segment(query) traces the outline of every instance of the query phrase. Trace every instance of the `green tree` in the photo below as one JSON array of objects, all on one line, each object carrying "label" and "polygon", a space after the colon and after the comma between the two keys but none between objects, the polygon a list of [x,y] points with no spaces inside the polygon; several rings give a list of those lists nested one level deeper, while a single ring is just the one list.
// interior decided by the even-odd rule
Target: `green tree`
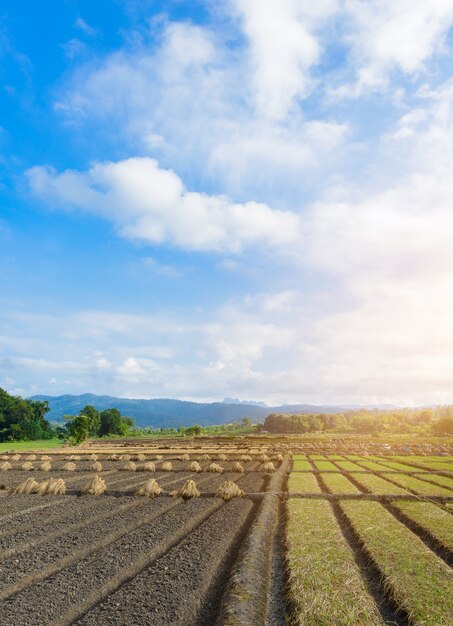
[{"label": "green tree", "polygon": [[99,433],[101,424],[101,420],[99,411],[92,405],[86,405],[79,413],[85,415],[90,418],[90,428],[89,435],[95,437],[99,435]]},{"label": "green tree", "polygon": [[71,418],[67,425],[67,428],[70,436],[73,441],[77,444],[81,443],[87,439],[89,435],[91,422],[89,417],[82,414]]}]

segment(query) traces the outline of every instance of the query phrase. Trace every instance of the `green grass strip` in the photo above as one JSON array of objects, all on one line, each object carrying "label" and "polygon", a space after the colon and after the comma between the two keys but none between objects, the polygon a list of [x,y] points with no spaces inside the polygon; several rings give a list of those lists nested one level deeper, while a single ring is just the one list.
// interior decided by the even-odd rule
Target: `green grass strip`
[{"label": "green grass strip", "polygon": [[422,475],[422,477],[430,480],[448,488],[453,489],[453,475],[452,478],[437,474],[433,474],[427,473]]},{"label": "green grass strip", "polygon": [[322,479],[327,487],[331,493],[337,494],[350,493],[359,493],[357,487],[344,476],[340,474],[334,474],[326,473],[321,475]]},{"label": "green grass strip", "polygon": [[404,475],[406,474],[391,474],[391,480],[395,482],[403,487],[413,491],[418,494],[423,495],[442,495],[451,496],[452,494],[451,490],[441,486],[439,486],[420,480],[414,476]]},{"label": "green grass strip", "polygon": [[337,466],[343,470],[350,471],[357,471],[361,469],[359,466],[354,463],[350,461],[337,461]]},{"label": "green grass strip", "polygon": [[399,522],[377,502],[353,501],[341,501],[340,506],[356,531],[369,555],[382,572],[384,584],[396,603],[409,614],[411,624],[419,626],[451,626],[453,611],[453,581],[451,569],[431,551],[407,528]]},{"label": "green grass strip", "polygon": [[381,471],[383,470],[383,466],[373,461],[362,461],[358,463],[359,468],[371,470],[376,471]]},{"label": "green grass strip", "polygon": [[293,462],[293,470],[312,470],[312,466],[308,460],[297,460]]},{"label": "green grass strip", "polygon": [[372,493],[377,495],[398,494],[406,494],[409,492],[401,487],[396,486],[383,478],[370,474],[358,474],[354,475],[354,479]]},{"label": "green grass strip", "polygon": [[315,476],[311,473],[293,473],[289,475],[288,488],[289,492],[314,493],[320,492],[319,484]]},{"label": "green grass strip", "polygon": [[335,464],[329,461],[317,460],[313,462],[315,463],[314,464],[318,470],[329,470],[338,471],[338,469]]},{"label": "green grass strip", "polygon": [[295,624],[302,626],[378,626],[384,623],[378,612],[373,599],[369,594],[355,562],[354,557],[341,532],[328,502],[322,501],[292,499],[288,501],[287,554],[289,570],[290,594],[296,610]]},{"label": "green grass strip", "polygon": [[404,472],[411,471],[412,471],[410,467],[410,466],[401,463],[388,461],[380,461],[380,464],[385,468],[399,470]]}]

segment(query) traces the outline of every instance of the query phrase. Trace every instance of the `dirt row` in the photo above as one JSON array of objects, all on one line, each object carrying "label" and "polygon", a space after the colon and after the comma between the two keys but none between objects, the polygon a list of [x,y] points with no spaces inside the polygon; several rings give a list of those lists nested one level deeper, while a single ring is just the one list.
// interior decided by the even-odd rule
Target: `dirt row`
[{"label": "dirt row", "polygon": [[[46,499],[39,496],[12,496],[0,498],[0,608],[2,625],[83,624],[211,624],[219,605],[221,593],[240,545],[258,505],[247,499],[234,500],[228,503],[214,498],[195,499],[185,502],[178,498],[162,498],[112,497],[107,495],[97,498],[87,496],[56,498],[37,514],[36,503]],[[265,487],[268,477],[257,474],[247,474],[236,480],[245,491],[259,491]],[[225,475],[209,475],[204,477],[206,490],[213,491],[226,479]],[[9,510],[6,502],[21,502],[16,511]],[[184,480],[167,475],[166,480]],[[133,476],[134,481],[143,477]]]}]

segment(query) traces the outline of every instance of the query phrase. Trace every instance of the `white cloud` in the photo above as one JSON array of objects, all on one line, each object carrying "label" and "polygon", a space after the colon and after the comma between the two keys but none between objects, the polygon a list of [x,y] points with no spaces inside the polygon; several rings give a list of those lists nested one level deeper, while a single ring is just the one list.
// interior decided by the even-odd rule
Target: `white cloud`
[{"label": "white cloud", "polygon": [[201,193],[187,191],[181,180],[174,172],[160,168],[155,160],[147,158],[135,158],[115,163],[96,163],[88,172],[66,171],[59,174],[50,168],[34,167],[27,172],[31,188],[34,194],[50,204],[56,209],[67,206],[81,209],[101,216],[114,222],[123,236],[155,244],[168,244],[191,250],[238,252],[247,247],[264,245],[278,248],[296,242],[299,236],[299,218],[292,212],[274,210],[264,204],[249,202],[243,204],[235,203],[223,196],[211,196]]},{"label": "white cloud", "polygon": [[436,54],[445,52],[447,34],[453,23],[453,3],[449,0],[371,0],[345,0],[345,10],[349,17],[353,29],[347,34],[357,74],[357,84],[352,89],[345,84],[339,92],[360,94],[363,90],[384,87],[388,81],[389,74],[396,69],[410,75],[425,71],[427,62]]},{"label": "white cloud", "polygon": [[310,92],[312,85],[310,70],[320,59],[321,47],[315,31],[325,19],[332,16],[336,11],[337,3],[329,0],[313,3],[301,2],[297,0],[232,0],[233,5],[242,18],[244,31],[250,41],[250,57],[253,91],[257,109],[260,114],[275,120],[284,118],[298,97],[304,97]]},{"label": "white cloud", "polygon": [[79,29],[82,30],[84,34],[91,37],[96,35],[97,34],[97,30],[88,24],[83,18],[79,17],[75,20],[74,25],[74,27]]}]

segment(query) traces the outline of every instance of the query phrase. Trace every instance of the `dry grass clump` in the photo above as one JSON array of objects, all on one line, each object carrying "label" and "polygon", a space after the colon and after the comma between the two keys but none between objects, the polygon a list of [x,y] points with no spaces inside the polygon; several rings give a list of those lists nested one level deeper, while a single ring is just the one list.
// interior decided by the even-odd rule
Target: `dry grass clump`
[{"label": "dry grass clump", "polygon": [[39,469],[39,470],[44,471],[50,471],[52,468],[52,466],[50,462],[47,460],[40,464]]},{"label": "dry grass clump", "polygon": [[284,459],[282,454],[276,454],[272,456],[272,460],[278,462],[282,462]]},{"label": "dry grass clump", "polygon": [[19,461],[21,459],[21,455],[19,454],[14,454],[9,457],[9,460],[14,461]]},{"label": "dry grass clump", "polygon": [[120,456],[121,460],[126,461],[131,461],[132,456],[128,454],[124,454]]},{"label": "dry grass clump", "polygon": [[115,454],[112,454],[107,457],[108,462],[109,461],[115,461],[119,460],[119,455]]},{"label": "dry grass clump", "polygon": [[103,467],[101,463],[97,461],[95,461],[90,467],[91,470],[95,472],[99,472],[102,471]]},{"label": "dry grass clump", "polygon": [[233,465],[232,470],[234,472],[243,473],[245,472],[244,468],[239,462],[235,462]]},{"label": "dry grass clump", "polygon": [[147,460],[147,456],[142,453],[135,455],[135,460],[141,462],[143,462]]},{"label": "dry grass clump", "polygon": [[271,473],[275,471],[275,467],[273,462],[269,461],[262,463],[262,465],[260,467],[260,471],[267,473]]},{"label": "dry grass clump", "polygon": [[40,460],[43,461],[50,461],[51,459],[52,458],[48,455],[41,455]]},{"label": "dry grass clump", "polygon": [[211,457],[209,455],[205,454],[203,455],[201,455],[198,460],[201,461],[207,461],[211,460]]},{"label": "dry grass clump", "polygon": [[0,464],[0,471],[7,471],[11,469],[11,464],[9,461],[5,461],[1,463]]},{"label": "dry grass clump", "polygon": [[29,455],[28,455],[24,458],[28,461],[35,461],[37,458],[37,456],[33,454]]},{"label": "dry grass clump", "polygon": [[185,500],[195,497],[199,497],[200,493],[198,490],[194,481],[189,479],[185,483],[182,487],[176,490],[171,492],[171,495],[175,497],[181,497]]},{"label": "dry grass clump", "polygon": [[163,455],[156,455],[155,458],[156,461],[163,460],[164,456],[163,458]]},{"label": "dry grass clump", "polygon": [[39,487],[39,483],[33,478],[28,478],[16,488],[12,489],[11,494],[33,494],[38,492]]},{"label": "dry grass clump", "polygon": [[104,494],[107,488],[105,481],[96,474],[89,483],[82,489],[82,493],[87,495],[91,495],[98,496]]},{"label": "dry grass clump", "polygon": [[155,479],[150,479],[144,484],[138,488],[135,494],[139,496],[143,496],[153,498],[157,496],[162,492],[162,488],[160,487]]},{"label": "dry grass clump", "polygon": [[148,461],[138,468],[139,470],[144,471],[155,472],[156,469],[155,464],[154,462]]},{"label": "dry grass clump", "polygon": [[226,481],[218,488],[216,493],[216,497],[221,498],[226,501],[228,501],[236,497],[243,497],[244,493],[237,484],[232,481]]},{"label": "dry grass clump", "polygon": [[270,459],[266,454],[265,454],[263,454],[259,456],[258,459],[260,462],[265,463],[271,460]]},{"label": "dry grass clump", "polygon": [[98,460],[98,456],[95,454],[93,454],[89,456],[89,460],[93,461],[97,461]]},{"label": "dry grass clump", "polygon": [[66,458],[68,459],[66,460],[71,461],[80,461],[81,459],[82,458],[78,455],[72,455]]},{"label": "dry grass clump", "polygon": [[30,471],[34,469],[34,467],[32,463],[28,461],[21,464],[21,469],[24,471]]},{"label": "dry grass clump", "polygon": [[227,461],[228,459],[228,457],[224,454],[220,454],[219,456],[218,454],[217,460],[222,461]]},{"label": "dry grass clump", "polygon": [[173,468],[172,467],[172,463],[168,461],[167,462],[163,462],[160,468],[161,470],[162,471],[171,472]]},{"label": "dry grass clump", "polygon": [[194,472],[199,473],[202,471],[202,467],[200,465],[197,461],[191,461],[193,462],[189,463],[186,469],[186,471],[190,472]]},{"label": "dry grass clump", "polygon": [[216,473],[222,473],[224,472],[224,468],[221,466],[215,463],[211,463],[206,469],[207,472]]},{"label": "dry grass clump", "polygon": [[252,457],[250,455],[246,454],[245,455],[241,455],[240,460],[243,462],[248,462],[252,460]]},{"label": "dry grass clump", "polygon": [[68,462],[63,465],[61,469],[65,471],[75,471],[76,469],[76,464],[73,462]]},{"label": "dry grass clump", "polygon": [[43,481],[39,486],[36,492],[41,495],[51,494],[54,495],[64,495],[66,492],[66,485],[64,479],[58,479],[50,478],[50,479]]},{"label": "dry grass clump", "polygon": [[183,454],[177,457],[178,462],[179,461],[186,461],[190,460],[190,458],[188,454]]},{"label": "dry grass clump", "polygon": [[125,471],[136,471],[137,467],[135,463],[131,461],[128,461],[123,467],[122,469]]}]

